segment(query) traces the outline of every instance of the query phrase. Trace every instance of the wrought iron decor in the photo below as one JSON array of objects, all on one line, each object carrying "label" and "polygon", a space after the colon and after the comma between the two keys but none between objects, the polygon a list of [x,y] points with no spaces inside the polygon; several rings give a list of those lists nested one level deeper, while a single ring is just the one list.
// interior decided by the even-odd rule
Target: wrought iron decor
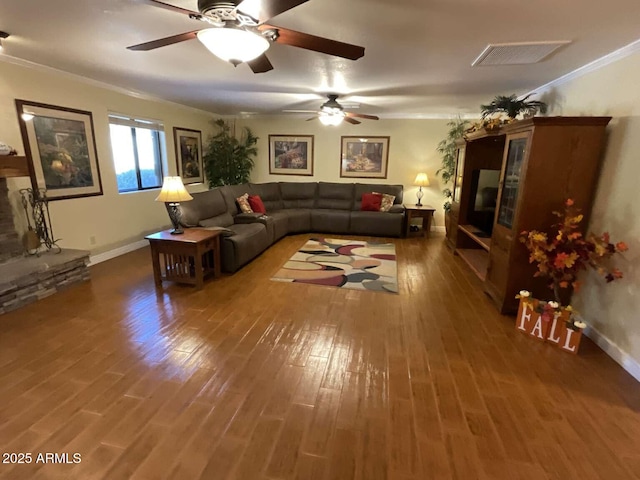
[{"label": "wrought iron decor", "polygon": [[[54,238],[48,204],[49,202],[45,189],[35,189],[27,188],[19,191],[27,219],[29,231],[27,235],[27,253],[31,255],[38,255],[40,252],[40,247],[43,246],[48,250],[54,250],[55,253],[60,253],[61,247],[56,244],[60,240]],[[30,232],[34,232],[37,237],[37,241],[35,240],[34,235]],[[31,224],[31,217],[33,220],[33,227]]]}]

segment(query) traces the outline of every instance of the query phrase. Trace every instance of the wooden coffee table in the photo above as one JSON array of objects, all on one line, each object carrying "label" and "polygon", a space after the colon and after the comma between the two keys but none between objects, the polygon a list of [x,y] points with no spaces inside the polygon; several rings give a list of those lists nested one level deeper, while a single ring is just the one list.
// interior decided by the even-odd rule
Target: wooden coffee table
[{"label": "wooden coffee table", "polygon": [[206,277],[220,275],[220,231],[213,231],[195,228],[185,229],[184,234],[171,234],[169,229],[145,237],[150,243],[155,283],[159,288],[164,280],[194,285],[198,288],[201,288]]}]

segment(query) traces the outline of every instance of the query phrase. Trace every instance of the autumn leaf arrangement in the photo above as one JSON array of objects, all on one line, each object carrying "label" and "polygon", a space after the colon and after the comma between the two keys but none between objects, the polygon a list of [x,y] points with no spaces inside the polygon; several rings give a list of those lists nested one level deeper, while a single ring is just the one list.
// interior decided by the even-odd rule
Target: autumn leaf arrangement
[{"label": "autumn leaf arrangement", "polygon": [[[618,268],[607,268],[604,263],[615,254],[629,250],[625,242],[612,243],[607,232],[597,236],[591,232],[586,237],[579,231],[583,216],[572,199],[566,199],[563,212],[552,212],[560,220],[553,226],[553,235],[535,230],[521,232],[520,239],[529,251],[529,263],[537,263],[537,270],[534,276],[547,278],[554,293],[555,301],[548,302],[540,301],[535,308],[542,315],[544,320],[550,320],[563,311],[569,312],[567,327],[577,330],[587,325],[575,320],[575,312],[571,306],[561,306],[561,290],[571,288],[578,292],[581,283],[577,280],[579,272],[591,267],[609,283],[624,276]],[[515,298],[521,298],[527,303],[531,302],[529,291],[523,291]]]}]

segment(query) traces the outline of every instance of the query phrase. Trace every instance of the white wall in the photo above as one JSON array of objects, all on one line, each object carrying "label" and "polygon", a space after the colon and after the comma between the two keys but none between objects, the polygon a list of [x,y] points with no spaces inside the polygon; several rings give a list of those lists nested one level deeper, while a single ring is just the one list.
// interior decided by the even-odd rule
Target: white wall
[{"label": "white wall", "polygon": [[554,103],[551,115],[605,115],[613,117],[608,129],[608,142],[589,229],[598,234],[608,230],[613,241],[623,240],[629,244],[629,251],[617,257],[613,262],[624,274],[624,278],[609,285],[592,271],[583,276],[584,286],[576,296],[574,303],[588,323],[596,328],[595,334],[603,336],[618,347],[617,359],[639,374],[640,356],[640,206],[637,184],[640,180],[640,88],[640,53],[636,53],[623,59],[561,85],[542,91],[547,100]]},{"label": "white wall", "polygon": [[[383,120],[377,121],[365,120],[359,125],[343,124],[337,127],[323,126],[318,120],[306,121],[304,117],[280,116],[240,119],[236,122],[237,134],[240,134],[242,127],[247,126],[259,137],[256,165],[252,175],[252,182],[289,181],[303,182],[308,181],[377,183],[404,184],[404,203],[416,203],[416,188],[412,184],[418,172],[427,172],[431,183],[431,187],[423,187],[424,195],[422,203],[436,208],[435,224],[444,226],[442,186],[435,174],[440,165],[441,160],[436,151],[436,147],[439,141],[445,138],[447,131],[446,120]],[[387,179],[374,179],[340,178],[340,170],[341,136],[386,136],[390,136],[388,170]],[[314,135],[314,176],[269,175],[269,134],[274,135]]]},{"label": "white wall", "polygon": [[[0,61],[0,141],[10,144],[23,155],[24,151],[14,100],[19,99],[89,111],[93,114],[97,152],[104,194],[100,196],[62,200],[50,202],[51,221],[55,237],[61,239],[59,244],[63,247],[90,250],[94,254],[142,239],[145,234],[167,226],[170,222],[163,204],[154,201],[158,190],[122,194],[118,193],[114,166],[111,153],[107,113],[110,111],[159,120],[164,123],[165,128],[168,169],[165,173],[175,175],[176,167],[173,134],[173,126],[202,130],[204,142],[212,129],[210,124],[211,114],[168,102],[143,99],[111,89],[100,87],[68,74],[41,67],[34,68]],[[23,231],[25,222],[22,208],[19,204],[17,189],[31,187],[28,177],[9,180],[11,201],[19,216],[17,228]],[[188,187],[193,191],[205,189],[203,185]],[[95,236],[95,245],[88,239]]]}]

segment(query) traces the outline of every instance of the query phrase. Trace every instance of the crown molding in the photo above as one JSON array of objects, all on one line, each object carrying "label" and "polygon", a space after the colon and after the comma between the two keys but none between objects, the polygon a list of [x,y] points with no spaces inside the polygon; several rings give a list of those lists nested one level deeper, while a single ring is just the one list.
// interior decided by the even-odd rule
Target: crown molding
[{"label": "crown molding", "polygon": [[528,94],[539,93],[542,91],[559,86],[581,77],[634,54],[640,51],[640,39],[631,43],[570,72],[526,93]]},{"label": "crown molding", "polygon": [[214,112],[203,110],[190,106],[167,100],[148,93],[117,86],[104,82],[72,73],[60,69],[4,54],[0,56],[0,61],[46,73],[55,74],[68,79],[81,83],[111,91],[131,97],[143,100],[161,103],[188,110],[199,114],[203,114],[211,116],[219,116]]}]

